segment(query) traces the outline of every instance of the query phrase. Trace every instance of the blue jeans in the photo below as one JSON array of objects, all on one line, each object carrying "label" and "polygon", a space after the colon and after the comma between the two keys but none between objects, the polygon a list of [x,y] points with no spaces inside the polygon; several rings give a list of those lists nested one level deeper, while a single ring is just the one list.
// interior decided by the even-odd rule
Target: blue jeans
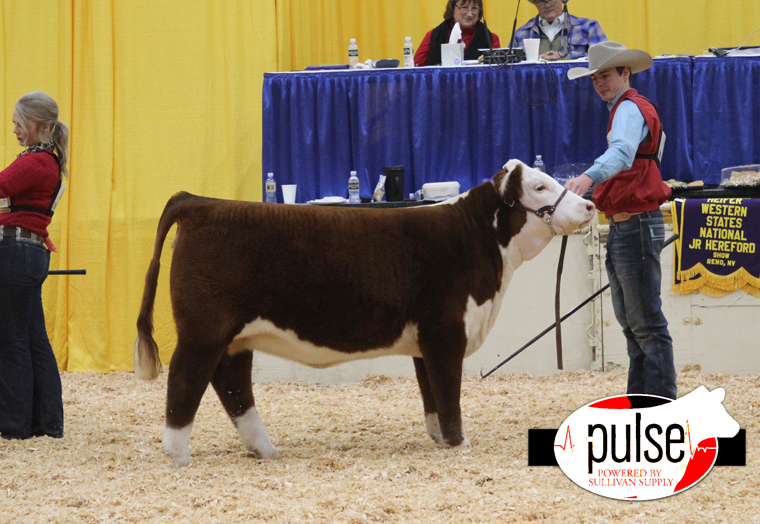
[{"label": "blue jeans", "polygon": [[42,285],[48,275],[50,252],[43,246],[6,237],[0,239],[0,435],[6,439],[21,439],[45,435],[57,438],[63,438],[63,409],[61,383],[56,360],[46,332],[41,293]]},{"label": "blue jeans", "polygon": [[664,226],[662,213],[658,210],[632,216],[628,221],[611,223],[607,244],[606,267],[610,285],[614,313],[625,335],[630,362],[627,394],[650,394],[675,399],[677,391],[672,341],[667,328],[668,324],[662,312],[660,254],[664,241]]}]

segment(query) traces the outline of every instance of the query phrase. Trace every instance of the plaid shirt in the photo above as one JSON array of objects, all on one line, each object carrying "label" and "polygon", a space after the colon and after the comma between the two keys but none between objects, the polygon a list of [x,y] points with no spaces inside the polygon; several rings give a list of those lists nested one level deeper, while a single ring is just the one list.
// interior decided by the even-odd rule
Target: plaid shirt
[{"label": "plaid shirt", "polygon": [[[596,44],[608,40],[600,25],[596,20],[576,17],[568,14],[569,20],[569,35],[568,40],[569,52],[567,58],[572,59],[586,57],[588,53],[588,49],[590,45]],[[539,17],[537,16],[521,27],[515,32],[515,47],[522,47],[522,41],[527,38],[541,38],[542,33],[539,29]],[[554,38],[561,38],[561,34]]]}]

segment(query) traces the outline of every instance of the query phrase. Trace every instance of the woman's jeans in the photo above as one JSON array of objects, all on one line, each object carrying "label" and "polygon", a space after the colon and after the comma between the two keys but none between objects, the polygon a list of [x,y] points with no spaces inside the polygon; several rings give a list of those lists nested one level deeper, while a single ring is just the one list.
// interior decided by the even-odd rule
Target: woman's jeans
[{"label": "woman's jeans", "polygon": [[43,246],[10,237],[0,238],[0,435],[6,439],[21,439],[45,435],[57,438],[63,438],[63,412],[61,383],[56,360],[47,336],[40,289],[48,274],[50,252]]},{"label": "woman's jeans", "polygon": [[627,394],[649,394],[675,399],[677,391],[672,341],[667,328],[668,324],[662,312],[660,254],[664,241],[664,226],[662,213],[658,210],[634,215],[625,222],[611,223],[607,243],[606,267],[609,281],[614,312],[626,338],[630,362]]}]

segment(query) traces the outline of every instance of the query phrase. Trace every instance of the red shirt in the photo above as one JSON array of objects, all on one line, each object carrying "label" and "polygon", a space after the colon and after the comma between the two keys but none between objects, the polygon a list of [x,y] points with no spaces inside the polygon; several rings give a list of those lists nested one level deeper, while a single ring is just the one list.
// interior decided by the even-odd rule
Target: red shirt
[{"label": "red shirt", "polygon": [[[416,52],[414,58],[414,62],[416,67],[428,66],[428,58],[431,36],[433,29],[425,35]],[[475,25],[471,29],[462,29],[462,41],[465,45],[465,51],[472,40],[475,33]],[[493,48],[500,48],[500,41],[498,35],[492,32],[492,38]],[[448,30],[447,37],[450,35],[451,29]]]},{"label": "red shirt", "polygon": [[[4,170],[0,172],[0,198],[10,198],[12,206],[31,206],[46,209],[53,203],[54,193],[58,185],[60,175],[57,161],[51,154],[44,152],[25,154],[17,158]],[[0,213],[0,225],[24,228],[44,237],[48,236],[47,227],[51,221],[51,217],[39,213],[28,211],[18,211],[11,213]]]}]

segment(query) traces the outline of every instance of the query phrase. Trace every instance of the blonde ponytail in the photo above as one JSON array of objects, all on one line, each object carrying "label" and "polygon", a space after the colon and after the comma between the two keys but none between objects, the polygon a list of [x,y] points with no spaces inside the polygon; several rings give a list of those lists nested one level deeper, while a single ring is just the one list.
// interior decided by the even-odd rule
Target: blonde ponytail
[{"label": "blonde ponytail", "polygon": [[68,154],[69,131],[66,125],[59,121],[57,121],[53,126],[51,134],[51,141],[54,147],[57,156],[58,156],[61,172],[64,177],[68,177],[68,170],[67,166]]},{"label": "blonde ponytail", "polygon": [[29,120],[49,127],[49,137],[47,141],[51,143],[58,158],[62,175],[68,178],[68,156],[69,130],[63,123],[58,120],[58,107],[55,101],[48,94],[38,91],[25,94],[17,102],[15,107],[22,120],[23,128]]}]

